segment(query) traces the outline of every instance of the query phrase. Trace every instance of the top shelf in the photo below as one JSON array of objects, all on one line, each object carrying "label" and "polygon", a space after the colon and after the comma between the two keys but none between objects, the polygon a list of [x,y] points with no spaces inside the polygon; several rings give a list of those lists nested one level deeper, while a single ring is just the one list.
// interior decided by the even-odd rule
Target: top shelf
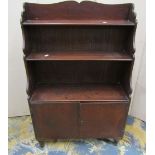
[{"label": "top shelf", "polygon": [[106,4],[98,3],[90,1],[83,1],[79,3],[75,1],[64,1],[66,2],[62,2],[51,4],[42,4],[28,3],[24,3],[24,7],[22,17],[22,25],[91,25],[116,26],[132,26],[136,25],[136,16],[133,10],[134,10],[134,6],[132,3],[120,4]]},{"label": "top shelf", "polygon": [[24,25],[48,25],[46,26],[51,25],[90,25],[94,26],[92,25],[107,26],[133,26],[136,24],[128,20],[91,20],[93,19],[89,20],[41,20],[37,19],[35,20],[27,20],[22,23]]}]

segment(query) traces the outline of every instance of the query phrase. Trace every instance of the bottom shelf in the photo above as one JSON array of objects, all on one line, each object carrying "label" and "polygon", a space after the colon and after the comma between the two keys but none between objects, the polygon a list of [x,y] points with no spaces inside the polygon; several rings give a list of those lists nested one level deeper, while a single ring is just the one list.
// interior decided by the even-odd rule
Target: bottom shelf
[{"label": "bottom shelf", "polygon": [[129,100],[125,92],[121,86],[122,85],[112,85],[94,84],[90,84],[84,85],[86,84],[82,84],[80,85],[56,85],[44,86],[46,85],[39,86],[36,88],[32,94],[30,101],[32,103],[44,102],[61,101],[104,101],[109,102],[113,101],[118,102],[128,102]]}]

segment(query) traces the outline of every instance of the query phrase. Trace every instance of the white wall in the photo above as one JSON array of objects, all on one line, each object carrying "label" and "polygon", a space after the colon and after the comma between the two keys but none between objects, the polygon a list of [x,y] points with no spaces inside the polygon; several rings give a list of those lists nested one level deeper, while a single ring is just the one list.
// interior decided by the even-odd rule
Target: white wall
[{"label": "white wall", "polygon": [[131,109],[131,114],[137,117],[142,119],[142,120],[146,121],[146,58],[145,47],[144,47],[142,59],[140,66],[140,67],[137,80],[135,90],[133,97],[133,101]]},{"label": "white wall", "polygon": [[[22,37],[21,33],[20,22],[22,7],[23,2],[46,3],[52,3],[60,1],[58,0],[27,0],[23,1],[15,0],[11,1],[11,0],[9,2],[9,116],[19,116],[27,114],[29,114],[28,104],[27,104],[25,88],[26,90],[26,78],[22,55]],[[96,2],[107,3],[134,3],[135,5],[135,10],[137,14],[138,24],[136,36],[136,55],[135,53],[136,59],[135,64],[133,72],[132,82],[133,92],[133,94],[135,89],[138,76],[138,75],[140,68],[141,61],[143,61],[142,56],[145,44],[145,0],[96,0]],[[143,115],[145,115],[145,105],[145,101],[141,100],[134,99],[134,105],[131,109],[130,113],[135,115],[144,119]],[[144,107],[140,109],[136,107],[140,105]],[[136,89],[137,92],[141,91],[141,89]],[[141,81],[143,84],[144,80],[142,77]],[[142,115],[139,115],[139,113],[142,113]],[[144,67],[141,69],[144,70]],[[133,97],[136,98],[136,96]],[[143,102],[143,104],[140,103]],[[146,71],[141,71],[144,72]]]},{"label": "white wall", "polygon": [[8,110],[9,116],[18,116],[22,115],[29,114],[29,111],[27,103],[25,90],[26,88],[26,78],[23,60],[22,45],[22,37],[20,23],[20,19],[22,8],[22,1],[17,0],[9,1],[9,22],[8,20],[9,27],[8,25],[9,33],[9,58],[9,70],[8,68],[9,76],[8,80],[9,84],[9,90],[8,95],[9,93],[9,100],[8,98],[9,104],[9,108]]}]

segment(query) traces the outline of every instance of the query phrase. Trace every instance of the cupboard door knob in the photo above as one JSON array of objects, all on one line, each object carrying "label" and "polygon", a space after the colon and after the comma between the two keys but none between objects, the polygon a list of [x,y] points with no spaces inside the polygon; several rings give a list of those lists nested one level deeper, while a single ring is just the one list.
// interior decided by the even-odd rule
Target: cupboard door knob
[{"label": "cupboard door knob", "polygon": [[82,126],[84,123],[84,121],[82,120],[80,122]]}]

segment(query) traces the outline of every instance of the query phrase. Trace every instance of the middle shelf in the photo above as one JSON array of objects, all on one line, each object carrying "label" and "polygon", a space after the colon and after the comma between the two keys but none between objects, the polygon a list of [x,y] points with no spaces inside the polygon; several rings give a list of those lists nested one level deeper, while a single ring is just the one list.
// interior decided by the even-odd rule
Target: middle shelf
[{"label": "middle shelf", "polygon": [[57,52],[51,51],[53,52],[31,52],[26,58],[26,60],[30,61],[34,61],[57,60],[71,60],[69,61],[76,60],[96,60],[113,61],[131,61],[134,59],[126,52],[117,52],[109,51],[111,52],[99,51],[66,51],[55,51]]}]

